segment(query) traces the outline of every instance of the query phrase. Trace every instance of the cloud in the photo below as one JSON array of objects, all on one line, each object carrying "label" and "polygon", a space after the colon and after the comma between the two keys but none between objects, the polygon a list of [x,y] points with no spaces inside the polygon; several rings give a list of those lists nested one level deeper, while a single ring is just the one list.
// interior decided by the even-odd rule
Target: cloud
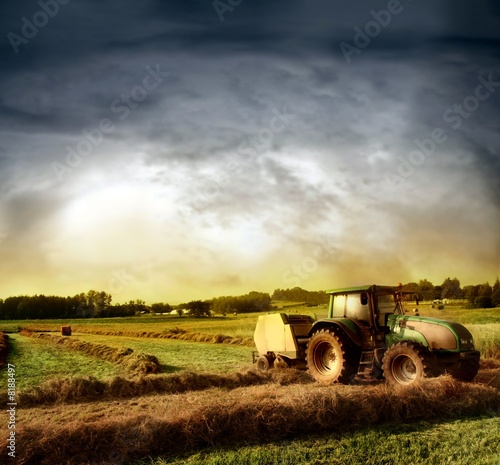
[{"label": "cloud", "polygon": [[[500,207],[498,135],[498,97],[496,90],[454,129],[445,112],[474,93],[479,76],[500,76],[497,48],[499,11],[491,1],[458,8],[455,2],[404,2],[404,10],[348,65],[338,45],[343,41],[353,42],[355,26],[362,28],[372,19],[371,11],[388,7],[386,1],[348,5],[335,2],[242,3],[221,21],[210,2],[146,2],[140,5],[124,2],[71,2],[16,55],[5,41],[0,48],[0,63],[6,71],[0,78],[0,114],[2,143],[0,149],[0,233],[9,235],[0,244],[3,286],[0,292],[75,292],[89,288],[107,288],[117,272],[130,276],[119,297],[177,300],[285,287],[284,274],[308,258],[322,241],[329,241],[332,252],[301,284],[311,289],[384,279],[387,283],[427,277],[437,281],[453,274],[473,282],[494,278],[499,266],[496,254]],[[76,147],[85,130],[97,129],[102,118],[111,119],[115,129],[60,181],[53,171],[53,162],[65,163],[67,146]],[[387,173],[398,174],[398,166],[439,126],[448,137],[397,186],[388,185]],[[143,81],[148,65],[169,73],[167,78],[123,118],[111,106]],[[34,14],[33,4],[2,5],[2,35],[21,26],[20,17]],[[280,129],[273,122],[277,112],[293,115]]]}]

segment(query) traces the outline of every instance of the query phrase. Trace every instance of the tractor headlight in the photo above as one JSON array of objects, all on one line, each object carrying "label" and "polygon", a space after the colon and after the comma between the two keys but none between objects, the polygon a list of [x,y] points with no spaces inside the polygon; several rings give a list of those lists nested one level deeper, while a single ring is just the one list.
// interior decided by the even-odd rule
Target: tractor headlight
[{"label": "tractor headlight", "polygon": [[460,342],[462,347],[466,348],[471,347],[469,348],[473,348],[473,338],[460,338]]}]

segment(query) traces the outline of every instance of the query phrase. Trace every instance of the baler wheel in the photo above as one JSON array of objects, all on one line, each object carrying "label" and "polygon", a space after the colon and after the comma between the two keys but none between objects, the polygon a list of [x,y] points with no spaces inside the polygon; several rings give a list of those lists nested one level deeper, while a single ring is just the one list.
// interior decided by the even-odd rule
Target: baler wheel
[{"label": "baler wheel", "polygon": [[266,372],[270,369],[273,368],[274,360],[271,356],[267,355],[261,355],[257,360],[257,367],[258,371],[265,373]]}]

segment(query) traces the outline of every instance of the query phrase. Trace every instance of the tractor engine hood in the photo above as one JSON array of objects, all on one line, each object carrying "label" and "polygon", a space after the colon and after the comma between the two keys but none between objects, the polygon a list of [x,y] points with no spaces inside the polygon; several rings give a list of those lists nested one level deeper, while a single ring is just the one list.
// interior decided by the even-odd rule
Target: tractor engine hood
[{"label": "tractor engine hood", "polygon": [[472,335],[465,327],[458,323],[433,318],[414,316],[390,315],[388,321],[389,325],[393,331],[398,340],[410,339],[415,337],[419,333],[424,337],[430,350],[473,350],[474,348]]}]

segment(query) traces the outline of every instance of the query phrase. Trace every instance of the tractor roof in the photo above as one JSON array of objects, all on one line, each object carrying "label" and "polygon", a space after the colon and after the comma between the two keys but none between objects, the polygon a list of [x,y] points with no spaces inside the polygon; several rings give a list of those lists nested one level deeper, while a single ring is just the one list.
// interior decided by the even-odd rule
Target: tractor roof
[{"label": "tractor roof", "polygon": [[380,291],[380,290],[393,293],[399,288],[395,286],[370,285],[365,285],[363,286],[350,287],[327,290],[326,293],[331,294],[341,294],[356,293],[373,290],[375,288]]}]

